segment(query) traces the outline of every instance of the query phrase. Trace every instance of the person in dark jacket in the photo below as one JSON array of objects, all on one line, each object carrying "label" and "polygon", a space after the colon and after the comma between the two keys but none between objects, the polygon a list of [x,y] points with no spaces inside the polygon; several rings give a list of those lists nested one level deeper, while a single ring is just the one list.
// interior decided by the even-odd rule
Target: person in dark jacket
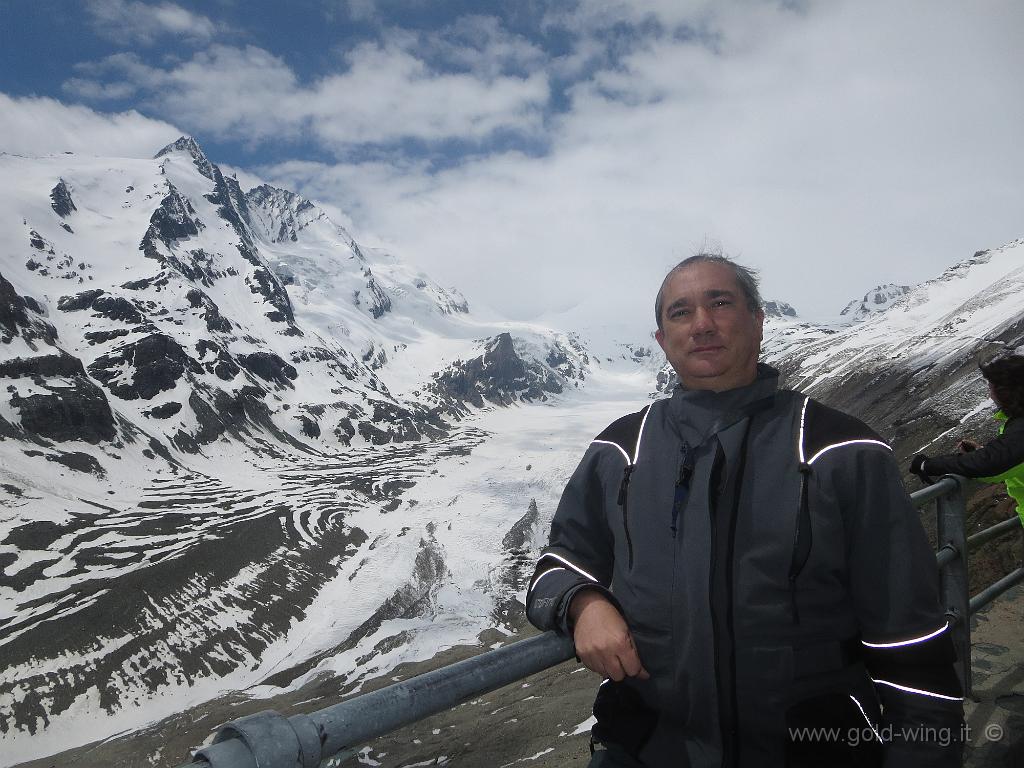
[{"label": "person in dark jacket", "polygon": [[1004,482],[1008,493],[1017,503],[1017,512],[1024,526],[1024,356],[1013,351],[1003,351],[978,365],[988,385],[990,397],[997,407],[994,417],[1000,423],[998,436],[983,446],[971,440],[961,440],[957,446],[957,453],[930,458],[923,454],[914,455],[910,471],[930,483],[932,478],[948,474],[956,474],[992,483]]},{"label": "person in dark jacket", "polygon": [[948,622],[938,601],[936,563],[888,445],[860,421],[778,386],[778,372],[758,362],[764,316],[754,273],[722,256],[701,254],[678,264],[666,277],[656,299],[657,339],[680,379],[673,396],[611,423],[591,444],[564,491],[527,593],[527,615],[538,628],[571,635],[580,661],[605,678],[597,694],[592,744],[599,746],[590,765],[668,768],[772,768],[786,766],[958,766],[962,752],[963,706]]}]

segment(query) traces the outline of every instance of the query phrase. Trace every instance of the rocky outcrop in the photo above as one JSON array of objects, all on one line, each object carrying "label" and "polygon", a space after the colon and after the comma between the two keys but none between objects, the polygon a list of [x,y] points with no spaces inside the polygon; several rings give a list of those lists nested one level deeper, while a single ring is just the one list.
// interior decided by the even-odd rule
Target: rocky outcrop
[{"label": "rocky outcrop", "polygon": [[237,359],[240,366],[259,378],[282,387],[294,388],[292,383],[298,376],[297,370],[273,352],[255,352],[257,353],[238,355]]},{"label": "rocky outcrop", "polygon": [[[196,374],[201,373],[203,369],[173,338],[160,333],[151,333],[143,338],[127,343],[94,361],[88,369],[91,376],[104,384],[115,396],[127,400],[152,398],[161,392],[173,389],[177,382],[187,371]],[[130,372],[130,380],[125,380],[125,371]]]},{"label": "rocky outcrop", "polygon": [[[534,361],[527,362],[517,354],[511,335],[503,332],[486,343],[484,355],[470,360],[457,362],[435,375],[429,389],[444,401],[458,408],[458,404],[470,404],[476,407],[483,407],[485,400],[496,405],[508,405],[518,400],[526,401],[546,399],[548,394],[557,394],[563,392],[563,387],[557,376],[549,369]],[[560,359],[556,353],[554,360],[558,363]]]},{"label": "rocky outcrop", "polygon": [[69,189],[64,179],[60,179],[57,185],[50,192],[51,206],[55,213],[63,219],[68,217],[71,213],[77,210]]},{"label": "rocky outcrop", "polygon": [[861,322],[872,315],[886,310],[912,290],[911,286],[888,284],[877,287],[870,291],[861,299],[850,302],[840,313],[842,318],[855,322]]},{"label": "rocky outcrop", "polygon": [[254,250],[245,245],[240,243],[238,248],[243,257],[255,267],[245,279],[250,291],[254,294],[262,296],[265,302],[273,308],[264,315],[273,322],[284,322],[301,334],[294,324],[294,313],[285,286],[274,272],[266,266]]},{"label": "rocky outcrop", "polygon": [[196,211],[188,199],[180,195],[176,188],[168,182],[169,191],[150,218],[150,225],[139,248],[149,257],[160,259],[159,253],[154,246],[157,240],[167,248],[171,248],[176,241],[197,235],[205,226],[197,217]]},{"label": "rocky outcrop", "polygon": [[206,339],[202,339],[195,344],[199,362],[208,373],[212,373],[224,381],[231,381],[241,370],[230,354],[214,342]]},{"label": "rocky outcrop", "polygon": [[163,157],[175,152],[183,151],[191,155],[194,164],[199,173],[209,179],[214,180],[213,165],[207,158],[196,140],[190,136],[182,136],[174,142],[166,146],[156,153],[155,158]]},{"label": "rocky outcrop", "polygon": [[44,379],[54,377],[65,377],[86,376],[81,360],[60,350],[57,354],[39,356],[28,358],[15,358],[0,362],[0,377],[18,378],[27,377]]},{"label": "rocky outcrop", "polygon": [[201,316],[205,321],[209,332],[229,332],[233,327],[229,320],[221,315],[219,308],[205,292],[195,288],[188,291],[186,298],[192,308],[201,309]]},{"label": "rocky outcrop", "polygon": [[265,227],[267,237],[273,242],[296,242],[300,231],[307,226],[306,217],[315,214],[316,208],[310,201],[292,192],[263,184],[248,191],[245,196],[248,203],[250,215],[246,220],[250,225],[254,224],[252,210],[266,210],[269,214],[261,224]]},{"label": "rocky outcrop", "polygon": [[791,318],[797,318],[797,311],[789,304],[785,302],[773,300],[769,300],[763,302],[763,310],[766,317]]},{"label": "rocky outcrop", "polygon": [[44,311],[32,297],[19,295],[11,283],[0,273],[0,343],[9,344],[15,336],[19,336],[34,347],[33,341],[38,340],[50,346],[56,343],[57,334],[53,326],[38,317]]},{"label": "rocky outcrop", "polygon": [[59,387],[42,387],[50,391],[44,393],[36,393],[23,397],[16,393],[11,396],[10,405],[19,411],[21,429],[28,434],[59,442],[81,440],[94,444],[115,439],[116,431],[113,413],[102,390],[83,376],[75,376],[61,383]]},{"label": "rocky outcrop", "polygon": [[[440,437],[448,433],[448,425],[437,411],[414,405],[408,407],[387,401],[378,400],[373,402],[373,408],[368,418],[363,418],[358,420],[358,432],[366,440],[375,445]],[[349,428],[342,430],[350,440]],[[347,425],[351,429],[351,420]],[[345,442],[340,434],[338,438]]]},{"label": "rocky outcrop", "polygon": [[391,299],[375,280],[369,268],[364,268],[363,275],[366,279],[366,289],[353,291],[353,304],[357,306],[364,306],[374,319],[378,319],[392,309]]}]

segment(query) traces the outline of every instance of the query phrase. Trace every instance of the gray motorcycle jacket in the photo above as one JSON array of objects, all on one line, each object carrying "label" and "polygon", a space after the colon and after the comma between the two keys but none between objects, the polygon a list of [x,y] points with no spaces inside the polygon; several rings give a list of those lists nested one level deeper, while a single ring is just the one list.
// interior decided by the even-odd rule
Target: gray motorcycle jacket
[{"label": "gray motorcycle jacket", "polygon": [[[567,606],[581,589],[602,592],[623,614],[650,680],[626,679],[652,729],[644,732],[633,755],[646,766],[736,767],[824,765],[959,766],[964,712],[947,619],[939,605],[935,560],[888,445],[861,422],[797,393],[777,390],[778,373],[763,364],[753,385],[721,393],[683,389],[609,425],[590,445],[564,491],[552,522],[549,546],[543,550],[527,592],[527,616],[535,626],[571,635]],[[626,742],[631,735],[616,736],[613,721],[610,740]],[[805,729],[839,727],[834,735]]]}]

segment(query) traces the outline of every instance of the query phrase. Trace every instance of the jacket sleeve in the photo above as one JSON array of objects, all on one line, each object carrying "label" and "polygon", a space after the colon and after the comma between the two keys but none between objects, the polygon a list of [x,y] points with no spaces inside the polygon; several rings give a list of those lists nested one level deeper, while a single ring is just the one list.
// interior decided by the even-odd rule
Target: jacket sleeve
[{"label": "jacket sleeve", "polygon": [[934,477],[946,474],[956,474],[976,478],[994,478],[1024,462],[1024,418],[1014,418],[1007,422],[1003,433],[982,447],[974,451],[961,454],[953,454],[925,459],[922,469],[928,475]]},{"label": "jacket sleeve", "polygon": [[600,473],[601,462],[608,460],[607,451],[596,445],[591,445],[564,490],[552,522],[549,545],[542,551],[527,591],[527,615],[532,624],[542,630],[555,630],[567,636],[572,634],[568,619],[568,606],[575,594],[584,589],[598,590],[618,608],[618,604],[609,590],[613,566],[614,545],[604,512],[605,490]]},{"label": "jacket sleeve", "polygon": [[860,625],[864,660],[883,707],[883,732],[886,737],[884,766],[960,766],[963,746],[963,692],[954,667],[955,653],[948,621],[939,602],[936,559],[928,543],[919,516],[902,483],[900,472],[890,450],[880,444],[848,449],[844,460],[834,462],[837,492],[846,527],[850,588]]}]

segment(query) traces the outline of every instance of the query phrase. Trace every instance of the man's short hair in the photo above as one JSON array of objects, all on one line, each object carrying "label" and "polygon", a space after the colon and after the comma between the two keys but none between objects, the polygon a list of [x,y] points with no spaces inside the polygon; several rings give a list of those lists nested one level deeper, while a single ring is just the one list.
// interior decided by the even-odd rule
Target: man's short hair
[{"label": "man's short hair", "polygon": [[743,293],[751,313],[762,309],[762,301],[759,289],[759,279],[756,271],[737,263],[720,252],[699,252],[680,262],[667,273],[658,291],[655,304],[655,308],[657,327],[662,330],[662,314],[664,307],[664,290],[671,278],[680,271],[693,264],[706,262],[721,264],[731,269]]}]

